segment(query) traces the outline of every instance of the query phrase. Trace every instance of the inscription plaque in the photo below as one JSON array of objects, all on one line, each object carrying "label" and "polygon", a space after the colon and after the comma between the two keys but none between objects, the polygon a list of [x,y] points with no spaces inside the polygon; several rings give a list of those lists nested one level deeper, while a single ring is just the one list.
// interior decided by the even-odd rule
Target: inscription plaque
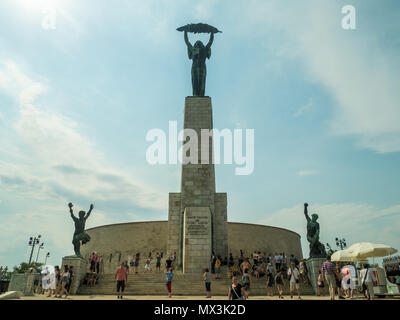
[{"label": "inscription plaque", "polygon": [[205,268],[209,267],[209,263],[211,254],[211,213],[209,207],[187,207],[184,212],[184,232],[183,253],[184,251],[183,260],[183,269],[184,273],[201,273]]}]

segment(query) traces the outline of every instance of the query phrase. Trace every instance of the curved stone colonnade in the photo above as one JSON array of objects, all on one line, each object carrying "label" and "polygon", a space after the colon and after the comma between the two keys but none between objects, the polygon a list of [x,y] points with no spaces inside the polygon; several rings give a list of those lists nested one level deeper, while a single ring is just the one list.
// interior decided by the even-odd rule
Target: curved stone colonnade
[{"label": "curved stone colonnade", "polygon": [[[122,262],[128,260],[129,262],[136,253],[141,253],[140,269],[144,267],[144,263],[143,259],[148,256],[150,251],[154,258],[157,252],[163,253],[162,263],[170,252],[166,252],[167,248],[168,230],[168,221],[151,221],[149,222],[134,222],[100,226],[85,230],[91,236],[91,241],[81,247],[82,256],[88,258],[93,251],[103,255],[104,273],[113,273],[118,265]],[[239,256],[240,250],[243,250],[244,254],[249,257],[256,250],[274,255],[277,252],[284,252],[288,258],[292,253],[299,259],[303,258],[300,240],[300,235],[292,231],[286,229],[269,226],[252,224],[228,222],[228,245],[229,251],[235,257]],[[151,265],[155,268],[154,260]]]}]

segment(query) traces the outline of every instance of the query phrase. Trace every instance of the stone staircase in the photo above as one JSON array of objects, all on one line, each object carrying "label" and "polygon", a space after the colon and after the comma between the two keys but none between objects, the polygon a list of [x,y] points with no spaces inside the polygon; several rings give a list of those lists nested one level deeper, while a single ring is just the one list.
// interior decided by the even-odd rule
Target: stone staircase
[{"label": "stone staircase", "polygon": [[[165,285],[165,277],[164,273],[159,273],[153,272],[134,274],[132,273],[128,275],[128,284],[125,288],[125,295],[167,295],[167,291]],[[177,295],[200,296],[205,294],[205,286],[201,274],[185,274],[175,271],[172,283],[172,294]],[[82,286],[78,289],[78,294],[83,295],[116,295],[116,283],[114,274],[103,274],[99,276],[99,280],[96,285],[92,287]],[[221,274],[222,279],[214,280],[215,276],[212,274],[212,283],[211,288],[212,295],[219,296],[227,296],[229,287],[231,282],[226,275]],[[265,277],[258,279],[252,277],[250,296],[266,296]],[[301,283],[301,295],[314,295],[312,287]],[[289,285],[286,281],[284,294],[289,294]],[[275,295],[277,293],[275,288]]]}]

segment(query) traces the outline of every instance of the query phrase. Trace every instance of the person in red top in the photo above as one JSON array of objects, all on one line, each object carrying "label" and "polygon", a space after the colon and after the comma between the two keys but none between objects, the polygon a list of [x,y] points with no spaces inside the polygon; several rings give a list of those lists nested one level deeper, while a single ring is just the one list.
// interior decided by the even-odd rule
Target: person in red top
[{"label": "person in red top", "polygon": [[91,256],[90,267],[90,271],[95,272],[96,272],[96,265],[98,257],[97,256],[96,252],[93,252]]},{"label": "person in red top", "polygon": [[[124,263],[121,263],[121,266],[117,268],[116,272],[115,277],[117,284],[117,288],[118,298],[123,298],[122,295],[123,291],[124,293],[125,286],[127,283],[127,272]],[[121,295],[120,293],[121,290]]]}]

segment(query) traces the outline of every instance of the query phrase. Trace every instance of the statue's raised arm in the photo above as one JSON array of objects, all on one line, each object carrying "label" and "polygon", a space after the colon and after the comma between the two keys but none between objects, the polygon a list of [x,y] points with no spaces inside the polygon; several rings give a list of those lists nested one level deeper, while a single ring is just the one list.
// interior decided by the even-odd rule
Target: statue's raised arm
[{"label": "statue's raised arm", "polygon": [[192,45],[189,40],[188,38],[188,34],[186,30],[184,32],[184,40],[187,46],[191,48],[192,46]]},{"label": "statue's raised arm", "polygon": [[71,217],[74,221],[78,220],[78,218],[74,216],[72,206],[73,208],[73,204],[71,203],[68,204],[68,205],[70,209],[70,213]]},{"label": "statue's raised arm", "polygon": [[309,222],[311,221],[311,220],[308,214],[308,203],[304,203],[304,213],[308,223]]},{"label": "statue's raised arm", "polygon": [[186,29],[184,32],[184,40],[187,46],[188,51],[188,55],[189,59],[192,59],[192,55],[193,47],[188,38],[188,35]]},{"label": "statue's raised arm", "polygon": [[206,54],[208,59],[210,59],[211,55],[211,47],[214,40],[214,33],[211,33],[209,41],[206,46],[206,50],[207,50]]},{"label": "statue's raised arm", "polygon": [[93,203],[92,205],[91,203],[90,208],[85,217],[85,220],[89,217],[94,207]]},{"label": "statue's raised arm", "polygon": [[206,46],[207,48],[211,48],[212,45],[214,40],[214,33],[212,33],[211,32],[209,41]]}]

